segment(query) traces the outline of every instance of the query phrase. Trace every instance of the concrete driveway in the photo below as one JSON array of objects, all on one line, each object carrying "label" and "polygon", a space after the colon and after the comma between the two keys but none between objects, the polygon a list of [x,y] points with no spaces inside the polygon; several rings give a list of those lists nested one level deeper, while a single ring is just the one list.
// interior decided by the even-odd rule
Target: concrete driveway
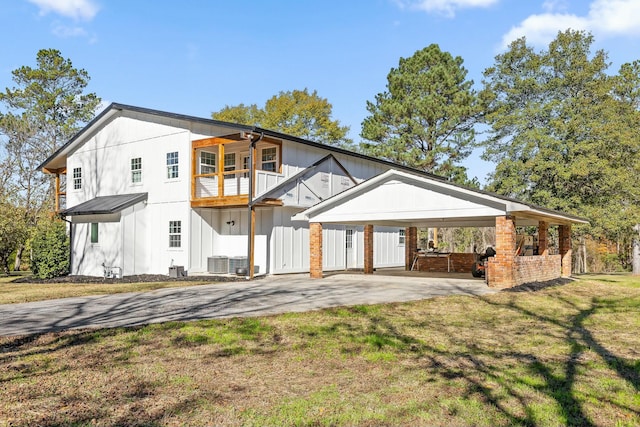
[{"label": "concrete driveway", "polygon": [[445,278],[426,277],[422,275],[396,275],[376,274],[368,276],[342,273],[330,275],[320,280],[309,279],[308,275],[272,276],[248,282],[237,282],[166,289],[148,292],[70,298],[29,303],[0,305],[0,336],[24,335],[78,328],[94,328],[131,326],[169,321],[267,315],[288,312],[301,312],[330,307],[408,301],[447,295],[480,295],[497,292],[487,287],[484,281],[453,276]]}]

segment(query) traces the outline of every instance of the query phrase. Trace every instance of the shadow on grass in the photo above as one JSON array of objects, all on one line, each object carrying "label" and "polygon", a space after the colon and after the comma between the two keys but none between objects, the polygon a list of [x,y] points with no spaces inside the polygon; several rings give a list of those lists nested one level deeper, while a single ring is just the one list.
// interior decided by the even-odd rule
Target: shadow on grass
[{"label": "shadow on grass", "polygon": [[[518,305],[518,298],[506,303],[500,303],[490,298],[479,298],[497,309],[513,311],[543,326],[554,327],[561,332],[561,344],[567,344],[568,351],[563,359],[548,358],[533,352],[515,351],[476,345],[472,342],[461,343],[466,349],[462,351],[454,351],[429,345],[422,340],[400,332],[396,326],[382,317],[359,310],[353,310],[354,316],[365,316],[368,320],[368,325],[359,329],[338,324],[320,329],[317,333],[333,334],[338,330],[352,339],[369,345],[375,349],[393,348],[401,352],[415,352],[417,358],[426,358],[429,373],[444,380],[460,380],[466,384],[465,398],[478,397],[502,414],[510,425],[536,425],[541,422],[531,405],[530,397],[523,390],[523,386],[552,399],[558,408],[562,424],[570,426],[593,426],[597,423],[584,411],[585,398],[577,391],[578,374],[581,370],[585,351],[592,350],[619,377],[638,391],[640,383],[640,363],[634,363],[618,356],[599,342],[585,324],[590,317],[602,310],[610,310],[614,303],[592,298],[587,308],[581,308],[569,299],[559,296],[559,300],[566,304],[566,318],[543,315]],[[509,373],[499,362],[506,359],[515,360],[524,366],[526,374]],[[638,410],[609,400],[609,404],[633,413],[640,414]],[[541,379],[541,384],[531,384],[525,375]],[[548,339],[557,340],[558,336],[551,332]],[[500,384],[497,391],[488,381]],[[508,399],[517,399],[518,405],[514,406]],[[559,286],[557,282],[549,286]],[[496,362],[483,362],[489,360]]]},{"label": "shadow on grass", "polygon": [[[415,357],[420,369],[426,370],[432,378],[463,383],[463,399],[478,399],[501,415],[509,425],[541,425],[539,409],[534,408],[530,395],[532,391],[550,399],[558,409],[561,419],[548,423],[575,426],[592,426],[598,424],[585,410],[585,400],[577,388],[581,370],[585,369],[583,357],[586,351],[592,351],[620,378],[638,391],[640,384],[640,365],[617,355],[596,339],[587,322],[597,313],[625,311],[628,307],[623,299],[618,300],[597,298],[585,299],[579,304],[561,295],[553,297],[563,305],[562,313],[547,314],[525,307],[517,294],[504,303],[499,299],[489,297],[475,299],[497,311],[508,311],[521,316],[545,332],[548,339],[566,345],[567,351],[560,357],[549,358],[534,351],[512,349],[507,346],[494,346],[463,337],[458,338],[458,350],[428,344],[425,340],[404,331],[404,327],[393,321],[377,307],[361,306],[328,309],[327,313],[334,316],[335,321],[325,324],[301,323],[296,331],[311,348],[315,339],[337,339],[347,354],[358,354],[369,349],[374,352],[386,350]],[[97,343],[101,340],[124,332],[134,332],[144,327],[131,327],[59,334],[47,343],[31,346],[41,337],[37,335],[5,340],[0,349],[0,363],[7,363],[16,355],[53,353],[60,349]],[[262,343],[274,338],[277,331],[267,328],[257,319],[243,319],[202,323],[202,329],[209,327],[232,333],[237,337]],[[163,406],[159,413],[144,413],[144,407],[133,408],[114,423],[120,425],[155,426],[168,414],[189,410],[204,396],[200,394],[192,399],[187,397],[174,405]],[[199,329],[181,335],[182,322],[170,322],[145,327],[156,333],[178,332],[167,342],[176,347],[197,346],[214,343],[213,339]],[[132,386],[125,398],[136,400],[153,396],[155,384],[140,383]],[[246,353],[246,349],[232,339],[220,351],[210,353],[208,357],[225,358]],[[108,419],[109,415],[96,412],[91,414],[76,414],[69,421],[75,424],[89,423],[93,419]],[[411,328],[433,327],[433,319],[420,318],[408,321]],[[42,421],[40,425],[61,425],[68,421],[53,417]],[[638,414],[638,410],[609,400],[609,404],[621,410]],[[505,367],[505,361],[514,361],[524,369],[514,372]],[[533,383],[527,379],[527,374],[540,380]],[[279,351],[277,347],[265,349],[265,353]],[[487,320],[483,326],[488,328],[496,326]],[[123,349],[117,347],[108,350],[118,353]],[[34,370],[31,376],[41,375],[42,371]],[[251,350],[260,355],[262,348]],[[385,312],[394,312],[392,304]],[[30,371],[22,370],[20,378]]]}]

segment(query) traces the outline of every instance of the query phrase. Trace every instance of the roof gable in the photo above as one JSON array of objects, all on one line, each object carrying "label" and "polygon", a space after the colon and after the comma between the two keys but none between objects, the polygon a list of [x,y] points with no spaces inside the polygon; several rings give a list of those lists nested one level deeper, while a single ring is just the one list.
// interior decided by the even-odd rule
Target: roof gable
[{"label": "roof gable", "polygon": [[519,225],[536,225],[539,220],[556,223],[586,222],[582,219],[554,211],[538,209],[525,203],[484,192],[470,189],[422,176],[410,174],[395,170],[390,170],[355,187],[322,202],[294,216],[294,220],[303,220],[315,222],[355,224],[376,224],[380,225],[434,227],[485,226],[495,226],[495,216],[515,215]]}]

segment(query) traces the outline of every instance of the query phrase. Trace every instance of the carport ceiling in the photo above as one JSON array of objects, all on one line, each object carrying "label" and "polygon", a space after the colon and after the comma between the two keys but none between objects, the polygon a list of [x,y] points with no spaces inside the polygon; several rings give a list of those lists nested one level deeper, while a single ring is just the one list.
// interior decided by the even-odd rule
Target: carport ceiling
[{"label": "carport ceiling", "polygon": [[333,197],[323,201],[294,216],[293,221],[303,221],[360,225],[371,224],[381,226],[408,227],[479,227],[494,226],[496,216],[514,215],[518,226],[538,225],[539,221],[545,221],[552,225],[576,223],[585,223],[584,219],[482,191],[470,189],[431,177],[394,170],[389,170]]}]

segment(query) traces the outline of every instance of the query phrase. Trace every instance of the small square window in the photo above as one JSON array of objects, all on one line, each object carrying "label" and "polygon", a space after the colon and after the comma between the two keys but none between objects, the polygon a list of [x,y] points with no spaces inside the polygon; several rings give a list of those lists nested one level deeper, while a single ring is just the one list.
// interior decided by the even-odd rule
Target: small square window
[{"label": "small square window", "polygon": [[80,168],[74,168],[73,171],[73,187],[75,190],[83,188],[82,187],[82,169]]},{"label": "small square window", "polygon": [[400,246],[404,246],[405,244],[405,231],[404,229],[400,229],[399,232],[399,238],[398,243]]},{"label": "small square window", "polygon": [[169,221],[169,248],[181,248],[181,221]]},{"label": "small square window", "polygon": [[142,181],[142,161],[140,157],[136,158],[132,158],[131,161],[131,182],[134,183],[141,183]]},{"label": "small square window", "polygon": [[236,158],[235,153],[224,154],[224,170],[225,172],[230,171],[234,171],[236,167]]},{"label": "small square window", "polygon": [[90,226],[90,242],[93,243],[98,243],[99,241],[99,232],[98,223],[91,223]]},{"label": "small square window", "polygon": [[200,174],[216,174],[216,154],[211,152],[202,151],[200,154]]},{"label": "small square window", "polygon": [[167,179],[175,179],[179,177],[179,152],[171,152],[167,154],[166,160],[167,170]]},{"label": "small square window", "polygon": [[262,170],[267,171],[276,172],[277,168],[277,151],[276,147],[266,148],[262,149],[261,154],[261,160]]}]

